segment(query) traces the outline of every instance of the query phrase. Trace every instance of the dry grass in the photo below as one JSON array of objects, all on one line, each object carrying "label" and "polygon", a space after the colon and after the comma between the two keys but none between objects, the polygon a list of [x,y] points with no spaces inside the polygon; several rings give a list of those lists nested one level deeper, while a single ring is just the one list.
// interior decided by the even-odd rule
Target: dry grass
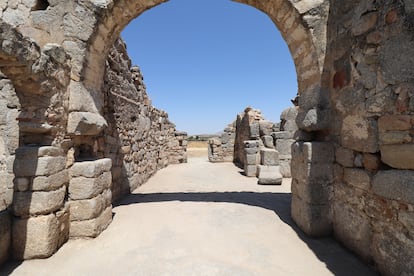
[{"label": "dry grass", "polygon": [[189,141],[187,147],[187,156],[190,157],[207,157],[208,154],[207,141]]},{"label": "dry grass", "polygon": [[192,148],[205,148],[207,151],[207,141],[188,141],[187,149]]}]

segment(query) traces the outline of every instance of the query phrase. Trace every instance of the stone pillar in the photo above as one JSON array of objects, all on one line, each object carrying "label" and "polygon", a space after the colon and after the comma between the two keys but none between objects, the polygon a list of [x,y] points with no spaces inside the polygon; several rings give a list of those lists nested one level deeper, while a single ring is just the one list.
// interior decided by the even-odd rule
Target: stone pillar
[{"label": "stone pillar", "polygon": [[45,258],[52,255],[63,243],[67,241],[69,232],[68,225],[68,211],[64,204],[66,193],[66,186],[68,182],[67,170],[65,169],[66,161],[63,151],[59,148],[48,146],[22,147],[16,150],[15,160],[13,164],[13,171],[15,175],[14,184],[14,192],[12,210],[14,217],[12,224],[12,248],[13,254],[16,259]]},{"label": "stone pillar", "polygon": [[244,171],[246,176],[251,177],[256,177],[257,175],[257,167],[259,163],[260,157],[259,153],[260,147],[260,145],[259,140],[246,140],[248,141],[244,141],[245,162],[244,167]]},{"label": "stone pillar", "polygon": [[69,173],[71,178],[69,185],[70,226],[70,237],[95,237],[105,230],[112,220],[112,195],[110,190],[112,181],[111,170],[112,164],[111,159],[107,158],[93,161],[88,161],[76,162],[70,169]]},{"label": "stone pillar", "polygon": [[292,145],[292,199],[291,214],[293,219],[300,228],[307,234],[311,236],[322,236],[330,234],[332,229],[331,209],[330,202],[332,195],[334,151],[332,144],[325,142],[297,142]]}]

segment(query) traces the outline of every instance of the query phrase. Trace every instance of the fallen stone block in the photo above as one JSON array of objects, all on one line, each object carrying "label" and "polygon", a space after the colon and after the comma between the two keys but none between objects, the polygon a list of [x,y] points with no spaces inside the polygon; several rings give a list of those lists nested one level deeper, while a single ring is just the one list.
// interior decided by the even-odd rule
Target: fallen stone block
[{"label": "fallen stone block", "polygon": [[260,165],[259,167],[258,165],[258,184],[269,185],[281,185],[282,183],[283,177],[281,173],[280,174],[280,170],[279,166],[264,166]]}]

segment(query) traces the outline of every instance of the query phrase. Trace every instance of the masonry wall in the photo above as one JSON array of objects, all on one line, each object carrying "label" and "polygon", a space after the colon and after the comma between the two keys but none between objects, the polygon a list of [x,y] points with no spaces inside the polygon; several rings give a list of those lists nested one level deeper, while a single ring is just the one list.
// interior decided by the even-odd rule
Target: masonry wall
[{"label": "masonry wall", "polygon": [[331,110],[328,131],[312,132],[312,142],[300,142],[293,145],[294,159],[292,166],[294,175],[292,185],[292,214],[295,220],[308,234],[317,236],[331,233],[347,247],[369,262],[373,262],[383,275],[410,275],[414,273],[414,125],[414,3],[410,1],[331,1],[331,6],[328,27],[328,48],[321,90],[328,92]]},{"label": "masonry wall", "polygon": [[119,39],[114,45],[108,57],[104,88],[105,98],[104,116],[109,125],[98,139],[98,145],[103,146],[99,150],[99,155],[112,158],[112,174],[113,182],[112,186],[113,200],[119,199],[124,194],[128,193],[147,181],[156,171],[169,165],[186,162],[186,133],[177,131],[174,124],[169,121],[167,113],[152,106],[151,101],[146,92],[146,88],[139,67],[132,67],[123,41]]},{"label": "masonry wall", "polygon": [[[374,260],[381,273],[392,275],[408,275],[414,272],[414,103],[414,1],[401,1],[333,1],[329,26],[329,40],[332,41],[329,53],[331,76],[331,96],[333,112],[332,129],[335,140],[335,157],[332,216],[334,235],[347,246],[367,260]],[[350,24],[339,24],[347,21]]]}]

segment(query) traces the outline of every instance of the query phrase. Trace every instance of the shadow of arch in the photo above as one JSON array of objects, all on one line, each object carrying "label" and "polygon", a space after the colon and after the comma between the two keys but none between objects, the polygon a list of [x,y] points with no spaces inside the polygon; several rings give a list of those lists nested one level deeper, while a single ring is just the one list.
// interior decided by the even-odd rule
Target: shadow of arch
[{"label": "shadow of arch", "polygon": [[274,212],[283,222],[291,227],[302,241],[311,249],[321,262],[325,263],[328,269],[335,275],[377,275],[372,269],[364,264],[335,241],[331,238],[325,238],[313,239],[305,235],[296,225],[291,218],[290,214],[291,194],[287,193],[276,193],[266,192],[262,193],[250,192],[177,192],[175,193],[159,193],[131,194],[119,202],[116,206],[124,206],[134,204],[138,204],[155,203],[177,201],[182,202],[204,202],[227,203],[234,203],[263,208]]}]

